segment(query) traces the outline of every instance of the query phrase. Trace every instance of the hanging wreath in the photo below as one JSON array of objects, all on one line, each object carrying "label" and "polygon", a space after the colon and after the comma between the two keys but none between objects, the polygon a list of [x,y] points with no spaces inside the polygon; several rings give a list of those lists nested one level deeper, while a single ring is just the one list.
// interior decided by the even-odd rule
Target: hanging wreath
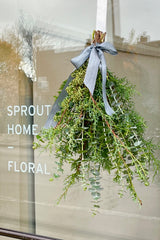
[{"label": "hanging wreath", "polygon": [[[37,137],[38,141],[34,143],[34,148],[42,148],[51,152],[55,149],[54,153],[56,158],[57,170],[53,175],[53,178],[59,178],[64,172],[64,164],[69,164],[70,168],[70,174],[64,179],[64,190],[58,201],[65,197],[70,187],[76,183],[80,182],[84,190],[89,190],[94,201],[93,215],[100,206],[99,204],[102,190],[101,183],[101,176],[103,170],[113,174],[113,181],[119,184],[124,188],[128,189],[133,199],[138,201],[141,206],[142,202],[138,196],[132,180],[137,179],[147,187],[149,184],[149,170],[151,165],[153,167],[154,175],[158,173],[160,166],[159,160],[155,156],[155,152],[158,146],[153,144],[151,140],[147,140],[143,137],[146,126],[143,119],[135,110],[134,104],[132,99],[135,92],[134,86],[129,83],[124,77],[120,79],[108,70],[106,75],[106,65],[103,51],[116,55],[117,52],[111,44],[103,41],[105,36],[102,32],[98,31],[94,33],[94,40],[93,44],[84,50],[81,55],[71,60],[77,69],[71,75],[68,80],[64,82],[61,88],[61,92],[56,102],[53,106],[52,110],[45,127]],[[120,191],[120,195],[123,196],[123,191]]]}]

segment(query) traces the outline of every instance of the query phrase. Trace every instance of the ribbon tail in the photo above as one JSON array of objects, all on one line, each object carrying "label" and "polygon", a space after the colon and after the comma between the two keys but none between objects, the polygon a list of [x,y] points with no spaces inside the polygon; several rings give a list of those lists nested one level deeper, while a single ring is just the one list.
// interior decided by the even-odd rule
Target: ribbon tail
[{"label": "ribbon tail", "polygon": [[99,66],[100,62],[100,61],[99,57],[95,48],[93,48],[91,52],[87,68],[85,76],[84,83],[91,93],[93,95],[95,87],[97,76]]},{"label": "ribbon tail", "polygon": [[105,58],[103,53],[102,51],[100,55],[101,61],[101,66],[102,82],[102,87],[103,99],[106,113],[110,116],[111,116],[115,113],[113,109],[110,106],[108,102],[106,94],[107,94],[106,91],[106,76],[107,70]]},{"label": "ribbon tail", "polygon": [[48,116],[47,120],[44,126],[45,129],[49,129],[51,127],[55,127],[57,124],[57,122],[53,120],[55,119],[53,119],[55,115],[55,114],[61,110],[60,105],[61,103],[67,95],[66,88],[73,79],[71,76],[72,75],[70,75],[63,89],[56,100],[52,107],[51,111]]}]

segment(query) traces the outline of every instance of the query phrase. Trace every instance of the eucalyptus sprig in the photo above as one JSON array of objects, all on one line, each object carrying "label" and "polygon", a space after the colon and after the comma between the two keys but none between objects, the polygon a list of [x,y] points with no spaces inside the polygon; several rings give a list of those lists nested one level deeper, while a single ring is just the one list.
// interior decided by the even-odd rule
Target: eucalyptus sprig
[{"label": "eucalyptus sprig", "polygon": [[[144,135],[146,126],[144,120],[135,110],[133,100],[133,96],[135,92],[135,88],[124,78],[119,79],[109,71],[107,73],[107,81],[106,88],[108,101],[116,113],[109,117],[105,112],[102,94],[102,84],[101,73],[98,71],[97,81],[93,97],[83,83],[86,71],[87,63],[72,74],[73,80],[66,89],[68,96],[61,102],[61,111],[56,114],[54,119],[57,123],[56,128],[42,129],[40,133],[37,137],[38,141],[34,143],[34,148],[41,148],[46,149],[52,152],[54,145],[55,149],[54,154],[55,154],[57,167],[57,172],[53,173],[53,177],[57,178],[63,174],[64,170],[64,164],[70,164],[70,174],[64,179],[64,190],[58,201],[65,197],[70,187],[76,183],[80,182],[84,190],[89,190],[93,199],[93,215],[100,206],[101,191],[104,189],[101,186],[101,174],[103,170],[109,173],[113,172],[114,176],[113,181],[128,189],[133,199],[137,201],[142,205],[142,201],[138,196],[133,181],[135,178],[142,182],[145,186],[149,186],[149,172],[150,166],[153,166],[154,175],[158,173],[160,168],[159,160],[155,156],[157,145],[153,144],[151,140],[145,140]],[[119,195],[123,195],[122,190]]]}]

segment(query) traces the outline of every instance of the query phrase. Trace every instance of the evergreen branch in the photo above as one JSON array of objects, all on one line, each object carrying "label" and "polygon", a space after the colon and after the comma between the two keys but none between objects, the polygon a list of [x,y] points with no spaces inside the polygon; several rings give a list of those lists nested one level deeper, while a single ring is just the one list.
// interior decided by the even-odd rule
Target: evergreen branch
[{"label": "evergreen branch", "polygon": [[116,138],[117,139],[118,139],[121,144],[130,155],[132,158],[133,159],[139,164],[143,172],[146,179],[147,179],[147,176],[145,171],[142,165],[138,160],[129,150],[125,145],[121,139],[119,137],[114,131],[111,127],[109,123],[106,119],[101,111],[102,110],[98,107],[97,103],[93,97],[91,93],[90,92],[90,96],[93,102],[102,115],[103,118],[108,127],[112,133]]},{"label": "evergreen branch", "polygon": [[133,184],[132,179],[130,172],[130,170],[125,161],[123,157],[119,151],[118,153],[123,162],[128,174],[130,182],[131,188],[133,190],[134,194],[132,195],[136,196],[137,200],[139,201],[140,205],[142,205],[142,201],[140,199],[137,195],[136,191]]},{"label": "evergreen branch", "polygon": [[77,174],[75,173],[73,174],[68,176],[65,180],[66,182],[67,180],[67,186],[65,186],[64,191],[61,195],[57,201],[57,204],[59,204],[63,197],[64,198],[65,198],[67,194],[70,187],[75,184],[75,180],[77,176]]},{"label": "evergreen branch", "polygon": [[[39,143],[35,143],[35,147],[41,147],[45,150],[53,147],[53,145],[56,141],[55,151],[55,155],[59,160],[57,170],[63,173],[62,168],[64,163],[70,164],[70,173],[65,179],[63,192],[60,197],[59,201],[66,195],[70,187],[79,180],[84,190],[88,189],[91,193],[93,200],[98,202],[101,195],[100,190],[101,169],[111,172],[115,170],[115,176],[113,180],[129,190],[132,197],[137,200],[142,206],[142,202],[137,195],[133,180],[135,176],[146,185],[148,184],[148,171],[146,168],[152,161],[155,175],[160,168],[159,162],[154,155],[155,145],[143,138],[144,130],[144,121],[134,109],[134,105],[131,98],[134,89],[132,85],[128,83],[125,79],[119,79],[108,72],[106,87],[108,95],[108,103],[113,106],[116,113],[111,117],[105,114],[102,92],[102,79],[100,70],[98,74],[94,94],[94,98],[83,83],[88,62],[86,62],[82,67],[73,73],[73,79],[67,87],[67,97],[61,103],[61,111],[55,117],[55,121],[58,122],[55,128],[51,128],[45,131],[41,131],[41,134],[36,137]],[[98,203],[93,206],[99,208]],[[138,141],[143,143],[139,145]],[[90,184],[91,188],[87,189]]]},{"label": "evergreen branch", "polygon": [[67,110],[67,107],[63,112],[59,121],[55,127],[55,129],[60,125],[65,114]]}]

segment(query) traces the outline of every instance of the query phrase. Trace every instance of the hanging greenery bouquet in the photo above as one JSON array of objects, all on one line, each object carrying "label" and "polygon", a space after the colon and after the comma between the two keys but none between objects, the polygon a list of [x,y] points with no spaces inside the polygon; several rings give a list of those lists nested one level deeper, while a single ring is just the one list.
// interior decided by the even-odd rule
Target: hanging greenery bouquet
[{"label": "hanging greenery bouquet", "polygon": [[[124,77],[120,79],[105,68],[103,51],[108,52],[115,55],[117,52],[111,44],[104,51],[104,34],[98,31],[94,33],[94,43],[87,49],[91,49],[89,57],[89,61],[87,56],[81,61],[86,52],[72,60],[77,69],[71,75],[69,82],[64,82],[61,88],[61,92],[58,99],[58,111],[52,110],[50,118],[55,118],[51,120],[53,126],[44,128],[37,137],[38,141],[34,143],[34,148],[42,148],[51,152],[55,148],[54,152],[56,159],[57,169],[52,178],[58,178],[64,173],[66,164],[70,165],[70,174],[64,179],[64,190],[59,199],[66,196],[69,188],[76,183],[80,182],[84,190],[89,190],[92,196],[93,200],[94,209],[100,208],[99,204],[102,190],[101,183],[101,173],[105,171],[113,174],[113,181],[121,185],[123,189],[128,189],[133,199],[142,204],[138,196],[133,181],[137,179],[142,182],[145,186],[149,186],[149,170],[151,165],[155,174],[157,174],[160,168],[159,160],[155,156],[155,150],[158,148],[151,141],[144,138],[144,133],[146,126],[143,119],[135,110],[134,104],[132,99],[135,92],[134,86],[129,83]],[[91,63],[96,62],[95,57],[99,58],[98,67]],[[94,50],[97,56],[92,56]],[[97,74],[93,73],[97,67]],[[123,195],[122,190],[119,195]],[[95,86],[93,82],[95,77]],[[93,88],[88,85],[94,85]],[[89,80],[86,80],[87,76]]]}]

